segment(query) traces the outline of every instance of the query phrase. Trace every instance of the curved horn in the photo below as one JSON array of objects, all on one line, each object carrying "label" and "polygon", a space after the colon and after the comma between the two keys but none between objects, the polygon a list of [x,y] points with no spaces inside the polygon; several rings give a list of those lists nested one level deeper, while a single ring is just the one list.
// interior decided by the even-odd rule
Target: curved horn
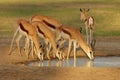
[{"label": "curved horn", "polygon": [[80,8],[81,13],[82,11],[82,9]]},{"label": "curved horn", "polygon": [[87,9],[86,12],[87,12],[91,9]]}]

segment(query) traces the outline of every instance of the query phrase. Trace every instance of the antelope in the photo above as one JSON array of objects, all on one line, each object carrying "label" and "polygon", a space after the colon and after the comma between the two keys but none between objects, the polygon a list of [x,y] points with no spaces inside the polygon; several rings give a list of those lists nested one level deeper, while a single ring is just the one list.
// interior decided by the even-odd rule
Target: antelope
[{"label": "antelope", "polygon": [[88,10],[90,9],[84,10],[86,9],[82,9],[80,8],[81,21],[82,20],[83,20],[85,24],[86,36],[87,44],[91,46],[93,38],[94,26],[94,20],[93,16],[87,16],[86,12],[90,11]]},{"label": "antelope", "polygon": [[57,34],[57,29],[62,26],[62,23],[59,21],[53,18],[47,16],[41,15],[36,15],[31,18],[31,22],[37,21],[45,23],[45,24],[49,26],[46,27],[49,27],[55,34],[56,39],[57,37],[56,41],[59,40],[60,36],[61,35]]},{"label": "antelope", "polygon": [[44,22],[45,24],[49,25],[53,28],[57,28],[63,25],[61,24],[63,23],[61,23],[57,20],[53,18],[47,16],[41,15],[36,15],[31,18],[32,23],[34,21]]},{"label": "antelope", "polygon": [[[11,54],[13,43],[15,38],[18,32],[19,34],[16,40],[17,45],[19,52],[20,56],[21,54],[20,49],[19,42],[23,36],[25,36],[27,40],[26,43],[27,49],[29,46],[29,41],[32,40],[35,46],[35,53],[42,62],[43,58],[43,52],[41,44],[39,42],[37,33],[35,28],[32,24],[31,26],[31,22],[30,24],[27,20],[23,19],[19,19],[17,22],[17,26],[18,24],[17,28],[18,27],[15,33],[14,34],[11,44],[9,52],[9,56]],[[25,54],[28,55],[28,52]]]},{"label": "antelope", "polygon": [[46,45],[50,46],[47,48],[47,57],[50,61],[50,57],[49,54],[52,47],[53,49],[53,50],[56,54],[56,55],[60,61],[62,59],[61,55],[61,51],[58,50],[55,40],[55,37],[53,33],[48,27],[45,23],[37,21],[32,22],[30,23],[35,26],[38,32],[39,36],[43,37],[46,44]]},{"label": "antelope", "polygon": [[74,60],[76,60],[76,49],[78,45],[81,47],[86,54],[90,60],[93,60],[94,58],[92,49],[90,48],[84,40],[82,35],[81,34],[79,30],[74,27],[67,26],[63,26],[59,28],[59,32],[61,36],[65,39],[68,39],[69,41],[68,51],[67,55],[67,59],[69,59],[70,49],[71,51],[72,44],[73,42],[74,54]]}]

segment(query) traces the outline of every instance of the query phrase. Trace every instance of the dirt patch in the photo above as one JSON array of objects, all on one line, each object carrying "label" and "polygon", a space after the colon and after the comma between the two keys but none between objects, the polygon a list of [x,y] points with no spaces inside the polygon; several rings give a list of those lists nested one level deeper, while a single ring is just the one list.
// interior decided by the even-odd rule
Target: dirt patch
[{"label": "dirt patch", "polygon": [[[9,42],[8,41],[7,45],[0,45],[0,58],[0,80],[76,80],[80,79],[87,80],[119,80],[120,78],[119,74],[120,72],[120,68],[112,68],[105,67],[105,68],[87,67],[33,67],[29,67],[22,64],[15,64],[17,63],[21,63],[36,60],[31,58],[29,59],[27,59],[23,51],[22,55],[23,53],[23,56],[21,56],[15,51],[11,54],[13,55],[8,55],[9,46]],[[120,48],[120,38],[116,37],[110,38],[102,38],[98,37],[97,40],[96,47],[95,56],[120,56],[120,52],[119,54]],[[77,56],[83,56],[87,57],[82,53],[83,52],[79,50],[77,54]],[[67,51],[66,49],[65,52]]]},{"label": "dirt patch", "polygon": [[119,74],[120,72],[120,68],[91,68],[75,67],[77,68],[71,67],[64,67],[66,68],[60,67],[32,67],[20,66],[6,65],[8,66],[2,65],[4,66],[0,66],[1,67],[0,70],[0,80],[119,80],[120,78]]}]

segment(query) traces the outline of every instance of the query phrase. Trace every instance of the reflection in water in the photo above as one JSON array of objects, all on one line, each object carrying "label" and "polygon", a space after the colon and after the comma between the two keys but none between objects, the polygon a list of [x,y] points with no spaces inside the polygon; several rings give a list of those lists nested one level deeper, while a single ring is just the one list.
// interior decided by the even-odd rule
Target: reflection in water
[{"label": "reflection in water", "polygon": [[43,62],[39,62],[38,65],[39,67],[43,67]]},{"label": "reflection in water", "polygon": [[36,61],[38,62],[32,62],[26,65],[31,66],[41,66],[39,67],[46,66],[51,66],[64,67],[69,66],[76,67],[80,66],[81,67],[94,67],[92,66],[99,67],[120,67],[120,57],[96,57],[94,61],[92,61],[86,58],[78,58],[75,60],[72,58],[71,58],[68,60],[59,61],[58,59],[52,60],[45,60],[42,62]]},{"label": "reflection in water", "polygon": [[57,67],[63,67],[63,61],[58,61],[56,64]]},{"label": "reflection in water", "polygon": [[94,65],[94,61],[90,60],[86,62],[85,66],[88,67],[93,67]]},{"label": "reflection in water", "polygon": [[[89,61],[87,58],[84,62],[84,58],[83,60],[81,59],[74,60],[73,58],[68,59],[70,60],[65,60],[61,61],[57,60],[46,60],[42,62],[38,61],[36,62],[32,62],[27,65],[30,66],[40,66],[38,67],[49,66],[47,67],[52,66],[63,67],[67,66],[68,67],[72,66],[75,67],[79,66],[83,66],[86,67],[84,66],[89,67],[93,66],[93,61]],[[80,61],[79,62],[79,60],[80,60]],[[83,61],[83,62],[82,63],[82,61]]]}]

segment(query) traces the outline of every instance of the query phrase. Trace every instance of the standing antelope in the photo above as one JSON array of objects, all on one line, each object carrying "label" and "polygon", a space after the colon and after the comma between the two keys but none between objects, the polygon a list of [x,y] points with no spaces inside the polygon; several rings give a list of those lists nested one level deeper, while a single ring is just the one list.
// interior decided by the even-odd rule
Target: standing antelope
[{"label": "standing antelope", "polygon": [[95,59],[94,58],[92,49],[86,44],[81,34],[78,29],[77,29],[73,27],[67,26],[63,26],[59,28],[59,31],[61,35],[64,39],[69,39],[69,45],[68,50],[67,59],[69,59],[70,49],[71,51],[72,44],[73,42],[74,54],[74,60],[76,60],[76,49],[78,44],[83,50],[89,58],[91,60]]},{"label": "standing antelope", "polygon": [[[83,20],[85,24],[86,34],[87,44],[91,46],[93,38],[94,24],[94,18],[91,16],[87,16],[86,12],[90,11],[88,10],[90,9],[84,10],[86,9],[81,9],[80,7],[81,20]],[[89,31],[90,31],[90,32],[89,33]]]},{"label": "standing antelope", "polygon": [[[43,61],[43,50],[41,48],[41,44],[39,42],[37,34],[35,27],[31,25],[32,24],[27,21],[23,19],[19,19],[17,22],[17,26],[18,24],[17,28],[18,27],[15,33],[14,34],[11,44],[10,51],[9,49],[9,54],[11,54],[13,43],[15,38],[18,32],[19,34],[16,40],[17,40],[16,43],[17,41],[17,45],[19,52],[20,56],[21,55],[20,50],[19,41],[21,40],[22,36],[28,37],[25,39],[27,39],[26,44],[27,48],[29,48],[29,41],[32,40],[35,46],[35,50],[36,52],[35,53],[41,61],[42,59]],[[28,55],[28,52],[25,54]]]},{"label": "standing antelope", "polygon": [[48,27],[45,23],[37,21],[32,22],[30,23],[35,26],[38,31],[38,34],[44,38],[46,45],[48,45],[47,52],[47,58],[50,59],[49,53],[50,53],[51,48],[53,48],[53,50],[56,54],[56,55],[60,61],[62,59],[61,54],[61,53],[57,48],[56,42],[55,41],[55,37],[53,33]]}]

